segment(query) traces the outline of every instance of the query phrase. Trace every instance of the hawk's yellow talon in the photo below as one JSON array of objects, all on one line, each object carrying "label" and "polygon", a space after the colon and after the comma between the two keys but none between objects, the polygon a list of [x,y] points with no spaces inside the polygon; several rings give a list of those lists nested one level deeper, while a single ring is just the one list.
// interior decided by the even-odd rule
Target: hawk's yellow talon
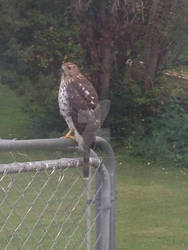
[{"label": "hawk's yellow talon", "polygon": [[71,136],[71,135],[73,131],[71,130],[67,131],[69,132],[63,137],[67,137]]},{"label": "hawk's yellow talon", "polygon": [[68,130],[70,131],[64,136],[59,138],[69,138],[73,140],[75,140],[75,136],[71,135],[73,132],[72,130]]},{"label": "hawk's yellow talon", "polygon": [[64,138],[69,138],[73,140],[77,140],[75,138],[75,136],[68,135],[70,136],[64,136]]}]

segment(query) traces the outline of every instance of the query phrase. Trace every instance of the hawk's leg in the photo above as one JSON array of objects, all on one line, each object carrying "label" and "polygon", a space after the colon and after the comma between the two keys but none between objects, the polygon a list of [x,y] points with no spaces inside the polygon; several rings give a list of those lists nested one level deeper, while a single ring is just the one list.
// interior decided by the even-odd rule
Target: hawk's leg
[{"label": "hawk's leg", "polygon": [[75,140],[75,136],[70,134],[74,133],[72,132],[74,131],[70,129],[69,132],[64,136],[60,138],[69,138],[73,140]]}]

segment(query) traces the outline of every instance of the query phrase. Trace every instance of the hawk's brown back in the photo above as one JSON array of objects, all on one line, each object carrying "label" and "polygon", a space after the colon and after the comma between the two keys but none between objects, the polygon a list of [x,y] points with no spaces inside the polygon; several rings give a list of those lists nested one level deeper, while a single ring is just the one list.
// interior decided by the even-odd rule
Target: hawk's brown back
[{"label": "hawk's brown back", "polygon": [[91,140],[93,140],[93,136],[95,136],[96,130],[99,128],[100,124],[100,112],[98,98],[95,90],[91,83],[85,78],[83,76],[82,78],[78,78],[73,81],[69,84],[67,86],[67,93],[69,101],[70,109],[70,115],[79,134],[81,135],[86,139],[87,136],[87,139],[89,145],[88,137],[91,137]]}]

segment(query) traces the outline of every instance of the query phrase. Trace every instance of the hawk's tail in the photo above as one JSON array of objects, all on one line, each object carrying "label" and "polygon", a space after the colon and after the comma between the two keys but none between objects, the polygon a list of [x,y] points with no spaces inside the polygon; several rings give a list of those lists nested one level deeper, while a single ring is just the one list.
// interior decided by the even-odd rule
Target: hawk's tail
[{"label": "hawk's tail", "polygon": [[89,177],[89,162],[90,152],[90,148],[89,148],[85,150],[84,149],[83,162],[83,177],[84,179],[88,179]]}]

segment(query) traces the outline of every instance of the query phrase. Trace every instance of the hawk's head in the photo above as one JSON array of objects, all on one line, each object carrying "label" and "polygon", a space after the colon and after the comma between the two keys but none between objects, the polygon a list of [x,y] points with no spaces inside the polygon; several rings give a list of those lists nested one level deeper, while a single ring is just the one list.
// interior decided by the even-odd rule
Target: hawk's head
[{"label": "hawk's head", "polygon": [[80,74],[80,72],[76,64],[69,62],[65,62],[67,63],[62,63],[61,69],[62,71],[63,76],[67,78],[67,77],[70,78],[74,77],[79,74]]}]

